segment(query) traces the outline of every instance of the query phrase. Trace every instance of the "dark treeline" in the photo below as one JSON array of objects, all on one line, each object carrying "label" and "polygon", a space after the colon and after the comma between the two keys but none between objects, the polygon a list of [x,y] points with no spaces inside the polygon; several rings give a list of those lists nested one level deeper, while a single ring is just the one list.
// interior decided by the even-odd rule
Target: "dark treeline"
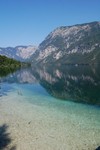
[{"label": "dark treeline", "polygon": [[16,67],[18,67],[22,64],[20,62],[15,60],[11,58],[7,58],[6,56],[1,56],[0,54],[0,67],[8,67],[9,66],[11,68]]},{"label": "dark treeline", "polygon": [[7,74],[12,73],[18,69],[20,69],[22,67],[30,66],[30,64],[28,63],[20,62],[11,58],[7,58],[6,56],[1,56],[0,54],[0,76],[6,76]]}]

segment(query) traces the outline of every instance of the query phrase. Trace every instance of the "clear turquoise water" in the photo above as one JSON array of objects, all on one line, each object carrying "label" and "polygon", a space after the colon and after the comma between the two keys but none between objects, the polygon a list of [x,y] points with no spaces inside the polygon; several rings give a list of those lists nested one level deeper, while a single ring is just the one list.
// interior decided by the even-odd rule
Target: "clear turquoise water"
[{"label": "clear turquoise water", "polygon": [[[34,106],[38,106],[42,108],[45,113],[46,110],[48,114],[48,118],[51,116],[55,118],[57,124],[59,121],[59,125],[56,124],[56,128],[59,128],[60,124],[62,126],[63,130],[58,132],[61,132],[65,130],[65,134],[67,128],[72,128],[72,130],[70,130],[70,133],[74,138],[79,129],[79,131],[80,137],[81,135],[83,139],[86,138],[86,139],[90,138],[90,143],[91,143],[93,139],[93,143],[92,144],[96,147],[100,145],[100,106],[99,108],[100,100],[100,96],[98,91],[100,90],[100,85],[99,76],[96,74],[86,73],[86,71],[84,75],[84,71],[83,69],[82,74],[79,74],[80,71],[75,73],[67,70],[67,72],[62,72],[58,70],[58,71],[54,69],[54,72],[50,73],[50,70],[46,72],[46,70],[40,70],[32,71],[33,68],[30,70],[25,69],[17,72],[12,75],[11,74],[6,77],[1,78],[0,89],[0,99],[2,100],[4,96],[6,100],[11,98],[15,95],[14,101],[22,100],[21,101],[22,105],[28,104],[28,103]],[[68,121],[72,123],[71,127],[67,127]],[[23,111],[22,114],[28,113]],[[40,115],[42,116],[44,120],[44,118],[43,114]],[[52,122],[52,118],[50,118],[51,120]],[[74,127],[75,124],[75,129]],[[88,136],[89,133],[89,137]]]},{"label": "clear turquoise water", "polygon": [[86,127],[85,126],[89,128],[90,127],[97,129],[100,131],[100,110],[99,106],[95,105],[91,105],[87,104],[73,102],[69,100],[70,101],[65,101],[55,98],[49,94],[47,92],[39,83],[32,84],[28,83],[21,84],[17,83],[10,83],[12,84],[7,83],[3,83],[2,86],[1,90],[6,92],[2,92],[2,96],[1,98],[6,95],[6,99],[8,96],[8,100],[10,96],[11,98],[11,93],[14,93],[12,94],[17,96],[16,97],[15,101],[17,101],[18,97],[20,98],[23,103],[24,106],[24,102],[27,102],[33,104],[31,105],[35,105],[47,108],[57,112],[59,114],[61,114],[68,117],[72,117],[71,118],[74,122],[79,123],[79,122],[83,124],[84,126],[82,127]]}]

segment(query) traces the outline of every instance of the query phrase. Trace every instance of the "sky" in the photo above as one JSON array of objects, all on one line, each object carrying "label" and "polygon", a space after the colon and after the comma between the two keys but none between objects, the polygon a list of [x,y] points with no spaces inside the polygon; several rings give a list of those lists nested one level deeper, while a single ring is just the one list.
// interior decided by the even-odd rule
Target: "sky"
[{"label": "sky", "polygon": [[85,23],[87,22],[100,21],[100,0],[0,0],[0,47],[16,46],[21,45],[37,45],[41,43],[51,31],[60,26],[67,26],[77,24]]}]

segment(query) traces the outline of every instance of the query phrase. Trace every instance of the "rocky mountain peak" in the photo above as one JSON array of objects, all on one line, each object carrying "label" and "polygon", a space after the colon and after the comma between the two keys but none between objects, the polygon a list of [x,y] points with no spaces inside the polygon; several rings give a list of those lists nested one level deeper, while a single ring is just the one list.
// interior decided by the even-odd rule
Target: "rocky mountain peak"
[{"label": "rocky mountain peak", "polygon": [[31,59],[30,58],[35,52],[37,48],[36,46],[30,46],[32,45],[28,46],[18,46],[14,47],[0,48],[0,55],[4,55],[8,57],[13,58],[17,60],[24,61]]},{"label": "rocky mountain peak", "polygon": [[[51,63],[55,62],[60,63],[87,63],[94,62],[100,59],[97,58],[96,60],[97,54],[99,55],[100,49],[100,22],[92,22],[90,23],[81,24],[70,26],[62,26],[57,28],[48,35],[43,42],[39,45],[38,50],[35,54],[35,59],[38,64],[38,62],[47,63]],[[89,56],[89,60],[88,58]]]}]

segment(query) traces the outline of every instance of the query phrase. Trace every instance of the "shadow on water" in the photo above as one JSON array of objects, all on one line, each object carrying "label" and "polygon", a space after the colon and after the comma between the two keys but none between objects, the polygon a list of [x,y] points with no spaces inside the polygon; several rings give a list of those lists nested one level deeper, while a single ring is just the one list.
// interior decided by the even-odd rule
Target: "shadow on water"
[{"label": "shadow on water", "polygon": [[[8,148],[8,147],[12,140],[9,133],[7,132],[8,126],[6,124],[2,124],[4,125],[0,126],[0,150],[2,150]],[[10,150],[16,150],[16,147],[14,146],[9,149]]]}]

